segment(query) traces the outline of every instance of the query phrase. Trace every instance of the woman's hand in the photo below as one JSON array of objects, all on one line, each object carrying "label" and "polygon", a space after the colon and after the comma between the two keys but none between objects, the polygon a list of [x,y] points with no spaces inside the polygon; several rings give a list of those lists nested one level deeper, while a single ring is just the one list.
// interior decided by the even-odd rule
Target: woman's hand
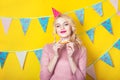
[{"label": "woman's hand", "polygon": [[59,49],[61,49],[64,45],[65,44],[61,44],[58,42],[53,45],[53,49],[55,53],[55,56],[59,56],[58,51],[59,53]]},{"label": "woman's hand", "polygon": [[67,50],[68,58],[72,72],[74,75],[77,69],[77,67],[72,57],[73,54],[75,50],[75,43],[71,42],[67,43]]},{"label": "woman's hand", "polygon": [[59,49],[62,48],[63,45],[58,42],[53,45],[54,55],[52,59],[50,61],[48,65],[48,69],[50,73],[51,71],[51,74],[54,70],[56,64],[59,57]]},{"label": "woman's hand", "polygon": [[75,48],[74,50],[75,44],[73,42],[69,42],[68,44],[67,42],[67,51],[68,57],[72,57],[73,52],[74,54]]}]

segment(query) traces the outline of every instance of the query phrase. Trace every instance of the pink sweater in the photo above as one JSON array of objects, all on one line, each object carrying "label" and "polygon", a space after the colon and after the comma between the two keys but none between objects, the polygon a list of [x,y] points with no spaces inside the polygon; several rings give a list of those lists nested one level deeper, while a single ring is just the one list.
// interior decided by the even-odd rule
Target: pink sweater
[{"label": "pink sweater", "polygon": [[70,65],[68,59],[67,54],[66,47],[65,45],[63,49],[62,47],[60,54],[61,53],[60,57],[57,62],[53,72],[51,73],[49,72],[47,67],[54,54],[54,52],[52,48],[53,44],[49,44],[47,45],[43,48],[43,52],[41,60],[41,69],[40,76],[40,80],[85,80],[86,74],[86,48],[84,47],[80,47],[82,48],[75,47],[75,51],[72,56],[75,63],[76,63],[77,67],[77,69],[75,73],[74,74],[72,73]]}]

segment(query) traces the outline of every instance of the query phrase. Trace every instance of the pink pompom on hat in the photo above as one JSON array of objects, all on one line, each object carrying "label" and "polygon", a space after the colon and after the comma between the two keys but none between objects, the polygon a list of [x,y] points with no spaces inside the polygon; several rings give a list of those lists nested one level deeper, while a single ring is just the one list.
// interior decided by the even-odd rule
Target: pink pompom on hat
[{"label": "pink pompom on hat", "polygon": [[61,13],[55,9],[53,7],[52,9],[54,16],[54,18],[56,18],[61,15]]}]

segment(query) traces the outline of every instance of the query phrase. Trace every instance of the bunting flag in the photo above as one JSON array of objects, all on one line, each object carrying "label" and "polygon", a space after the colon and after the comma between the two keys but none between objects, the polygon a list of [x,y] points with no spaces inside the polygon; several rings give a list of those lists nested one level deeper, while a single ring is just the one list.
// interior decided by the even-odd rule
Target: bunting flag
[{"label": "bunting flag", "polygon": [[16,52],[17,57],[20,63],[21,68],[23,68],[26,56],[27,52],[25,51],[23,52]]},{"label": "bunting flag", "polygon": [[120,39],[112,46],[120,50]]},{"label": "bunting flag", "polygon": [[120,17],[120,11],[118,11],[117,15],[119,15]]},{"label": "bunting flag", "polygon": [[44,31],[45,32],[46,32],[47,24],[48,26],[49,17],[41,17],[43,18],[39,18],[39,21]]},{"label": "bunting flag", "polygon": [[101,1],[100,3],[98,3],[92,6],[95,11],[101,16],[103,16],[102,3]]},{"label": "bunting flag", "polygon": [[6,58],[8,54],[8,52],[0,52],[0,67],[2,68],[4,65]]},{"label": "bunting flag", "polygon": [[93,28],[89,30],[88,29],[87,34],[92,42],[94,42],[94,34],[95,28]]},{"label": "bunting flag", "polygon": [[81,10],[76,10],[75,12],[77,17],[82,25],[83,25],[84,21],[84,9],[79,9]]},{"label": "bunting flag", "polygon": [[21,18],[20,21],[22,25],[22,28],[25,35],[28,29],[28,27],[30,23],[31,19],[27,18]]},{"label": "bunting flag", "polygon": [[2,22],[4,29],[4,31],[7,35],[8,31],[8,30],[10,26],[10,24],[12,20],[12,18],[2,18],[2,20],[1,18]]},{"label": "bunting flag", "polygon": [[109,65],[113,67],[113,64],[110,56],[108,52],[104,54],[100,59]]},{"label": "bunting flag", "polygon": [[111,4],[113,5],[117,12],[118,12],[118,0],[110,0]]},{"label": "bunting flag", "polygon": [[113,34],[112,28],[111,21],[110,19],[107,20],[102,23],[102,27],[103,25],[104,27],[109,33]]},{"label": "bunting flag", "polygon": [[40,50],[36,50],[34,51],[36,56],[37,56],[37,57],[40,62],[42,54],[42,49],[38,49]]},{"label": "bunting flag", "polygon": [[95,80],[96,80],[95,70],[94,69],[94,65],[93,64],[88,67],[87,68],[87,73]]}]

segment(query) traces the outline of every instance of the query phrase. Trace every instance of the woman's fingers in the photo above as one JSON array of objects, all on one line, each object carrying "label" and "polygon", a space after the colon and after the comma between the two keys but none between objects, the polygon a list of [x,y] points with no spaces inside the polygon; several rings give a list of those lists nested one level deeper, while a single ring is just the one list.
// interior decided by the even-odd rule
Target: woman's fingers
[{"label": "woman's fingers", "polygon": [[67,49],[69,51],[74,52],[74,48],[70,46],[68,46]]},{"label": "woman's fingers", "polygon": [[60,42],[58,42],[54,44],[54,50],[57,52],[59,52],[57,51],[65,45],[58,43]]},{"label": "woman's fingers", "polygon": [[74,43],[71,42],[67,44],[67,46],[72,48],[73,50],[74,46]]},{"label": "woman's fingers", "polygon": [[74,51],[74,43],[71,42],[67,44],[67,50],[69,55],[72,55]]}]

